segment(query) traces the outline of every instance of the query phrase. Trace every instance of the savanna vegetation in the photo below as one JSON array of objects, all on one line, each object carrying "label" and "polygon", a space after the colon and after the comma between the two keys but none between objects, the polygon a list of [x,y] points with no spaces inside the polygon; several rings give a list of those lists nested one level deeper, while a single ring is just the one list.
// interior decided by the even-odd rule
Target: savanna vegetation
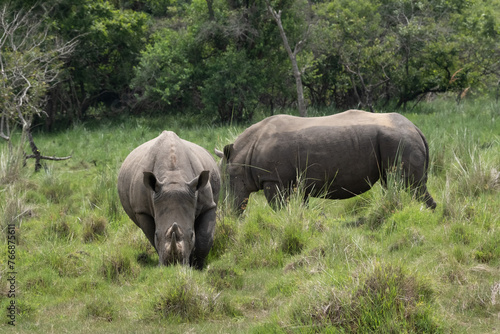
[{"label": "savanna vegetation", "polygon": [[[500,1],[473,0],[327,0],[323,1],[155,0],[0,0],[0,248],[0,287],[1,329],[17,332],[77,332],[368,333],[488,333],[500,331],[500,136],[500,61]],[[318,116],[354,107],[380,112],[401,111],[425,133],[430,145],[429,189],[439,206],[434,212],[426,209],[393,179],[386,190],[379,186],[357,198],[341,201],[312,199],[307,207],[300,202],[300,186],[284,210],[272,211],[261,194],[253,194],[245,214],[238,218],[230,209],[227,191],[221,195],[215,241],[203,272],[179,266],[157,268],[158,257],[142,233],[122,211],[116,192],[116,175],[122,161],[132,149],[166,129],[211,151],[231,142],[246,126],[277,112]],[[16,327],[8,325],[13,300]]]},{"label": "savanna vegetation", "polygon": [[[200,271],[181,266],[157,267],[158,257],[144,235],[124,213],[117,198],[116,179],[119,166],[130,150],[167,128],[211,151],[233,141],[246,125],[206,125],[187,117],[157,116],[132,116],[75,123],[66,129],[50,133],[35,133],[41,146],[59,155],[72,154],[72,159],[57,162],[47,161],[39,172],[34,173],[31,159],[26,167],[9,158],[7,145],[1,147],[0,160],[1,267],[0,304],[2,311],[1,329],[16,332],[65,333],[109,332],[326,333],[491,333],[499,331],[500,293],[500,128],[498,104],[491,100],[454,102],[454,96],[420,103],[412,113],[404,113],[426,134],[430,147],[429,189],[438,204],[436,211],[430,210],[399,186],[395,177],[386,190],[378,185],[364,195],[341,201],[311,199],[307,207],[300,202],[300,186],[287,207],[275,212],[270,208],[261,193],[253,194],[244,215],[237,218],[228,205],[226,192],[221,196],[214,244],[204,270]],[[5,311],[12,299],[9,295],[7,244],[8,224],[15,225],[16,327],[9,326]],[[334,109],[310,110],[311,115],[334,113]],[[255,120],[265,117],[262,113],[255,115]]]},{"label": "savanna vegetation", "polygon": [[[62,121],[67,122],[109,113],[108,106],[114,114],[160,110],[164,113],[203,115],[212,121],[248,120],[258,108],[273,114],[275,109],[293,106],[297,102],[296,75],[301,79],[306,104],[316,107],[331,106],[342,109],[358,106],[368,109],[391,105],[409,108],[430,92],[454,92],[457,96],[489,93],[498,95],[498,82],[500,78],[500,5],[499,1],[467,0],[362,0],[358,1],[330,0],[301,1],[297,0],[270,1],[196,0],[54,0],[44,1],[30,0],[14,1],[4,0],[0,2],[1,21],[2,107],[15,112],[14,102],[19,102],[27,88],[31,96],[46,97],[42,102],[35,99],[23,103],[22,109],[30,104],[49,130]],[[15,116],[4,112],[1,117],[20,121]],[[291,58],[295,60],[297,68],[293,70]]]}]

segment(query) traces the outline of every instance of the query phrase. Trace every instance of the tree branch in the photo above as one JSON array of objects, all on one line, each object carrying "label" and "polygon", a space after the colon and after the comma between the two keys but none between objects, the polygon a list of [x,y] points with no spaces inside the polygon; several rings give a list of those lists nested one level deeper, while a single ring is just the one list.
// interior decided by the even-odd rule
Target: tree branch
[{"label": "tree branch", "polygon": [[[71,155],[69,156],[64,157],[48,156],[40,155],[39,158],[44,160],[61,161],[69,159],[73,157]],[[26,155],[25,157],[26,161],[28,159],[37,158],[37,156],[33,154],[29,155]]]},{"label": "tree branch", "polygon": [[63,59],[73,52],[77,44],[77,37],[64,44],[58,38],[52,39],[49,33],[49,26],[45,25],[43,18],[34,12],[35,5],[28,10],[12,11],[6,4],[0,8],[0,73],[0,92],[2,93],[1,106],[0,138],[7,140],[11,144],[9,124],[17,124],[22,126],[23,137],[19,145],[23,148],[26,137],[29,142],[32,154],[25,156],[25,160],[35,158],[35,172],[42,168],[40,160],[49,160],[58,161],[68,159],[72,156],[63,157],[49,156],[43,156],[35,144],[31,131],[31,123],[35,115],[47,115],[43,109],[47,102],[47,88],[60,83],[59,76]]}]

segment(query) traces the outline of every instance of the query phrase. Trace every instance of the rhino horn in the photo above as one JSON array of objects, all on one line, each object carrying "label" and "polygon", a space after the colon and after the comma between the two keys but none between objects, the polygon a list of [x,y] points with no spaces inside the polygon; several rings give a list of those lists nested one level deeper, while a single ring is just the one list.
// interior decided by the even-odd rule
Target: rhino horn
[{"label": "rhino horn", "polygon": [[178,234],[179,236],[179,228],[178,224],[174,222],[170,229],[170,232],[172,239],[171,245],[174,247],[177,241],[176,238]]},{"label": "rhino horn", "polygon": [[222,158],[220,159],[224,158],[224,153],[221,151],[215,148],[214,147],[214,151],[217,157]]},{"label": "rhino horn", "polygon": [[170,231],[173,233],[179,233],[179,226],[175,221],[170,228]]},{"label": "rhino horn", "polygon": [[171,250],[174,251],[176,248],[176,244],[177,242],[176,237],[176,233],[174,232],[172,232],[171,246]]},{"label": "rhino horn", "polygon": [[174,255],[179,251],[177,248],[177,238],[180,234],[178,223],[174,222],[170,229],[171,238],[170,247],[170,252]]}]

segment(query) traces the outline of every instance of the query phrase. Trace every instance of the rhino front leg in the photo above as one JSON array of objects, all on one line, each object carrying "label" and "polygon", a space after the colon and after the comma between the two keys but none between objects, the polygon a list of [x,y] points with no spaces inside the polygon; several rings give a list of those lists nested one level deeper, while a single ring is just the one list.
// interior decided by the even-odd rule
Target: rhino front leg
[{"label": "rhino front leg", "polygon": [[267,200],[271,207],[275,210],[281,208],[287,201],[289,196],[288,191],[284,191],[283,187],[279,183],[270,181],[263,183],[263,188],[265,196]]},{"label": "rhino front leg", "polygon": [[136,223],[142,230],[148,239],[155,249],[156,249],[155,240],[155,223],[154,218],[147,214],[136,213],[135,217],[136,219],[134,220]]},{"label": "rhino front leg", "polygon": [[192,255],[191,253],[190,264],[199,270],[203,269],[204,261],[208,254],[213,244],[213,239],[216,220],[216,209],[214,208],[202,214],[196,219],[195,226],[195,245]]}]

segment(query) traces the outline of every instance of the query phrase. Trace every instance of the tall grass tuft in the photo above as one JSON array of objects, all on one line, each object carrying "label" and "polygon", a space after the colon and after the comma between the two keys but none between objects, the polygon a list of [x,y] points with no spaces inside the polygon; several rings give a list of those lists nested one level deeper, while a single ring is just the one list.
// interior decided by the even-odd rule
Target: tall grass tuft
[{"label": "tall grass tuft", "polygon": [[45,196],[48,201],[54,204],[58,204],[66,202],[73,192],[72,188],[70,183],[60,177],[54,170],[54,169],[49,167],[49,168],[44,169],[43,173],[44,173],[43,177],[39,191]]},{"label": "tall grass tuft", "polygon": [[34,206],[29,204],[26,202],[24,193],[18,190],[13,186],[7,186],[4,191],[5,191],[5,201],[2,203],[0,203],[0,216],[2,223],[1,227],[3,231],[8,232],[7,225],[14,225],[16,230],[16,243],[19,243],[21,239],[20,229],[23,221],[33,216],[34,212]]},{"label": "tall grass tuft", "polygon": [[126,277],[134,275],[134,270],[133,264],[131,258],[129,254],[125,254],[121,251],[117,251],[110,254],[104,254],[101,266],[100,265],[99,273],[106,279],[114,282],[119,281],[122,277]]},{"label": "tall grass tuft", "polygon": [[119,216],[121,208],[119,201],[116,185],[117,172],[106,166],[103,170],[100,171],[98,176],[94,179],[94,185],[90,194],[89,195],[89,201],[92,208],[97,208],[104,211],[109,221],[116,221]]},{"label": "tall grass tuft", "polygon": [[500,230],[497,229],[493,231],[486,236],[482,242],[480,247],[475,252],[475,258],[478,262],[483,263],[492,264],[492,265],[500,263]]},{"label": "tall grass tuft", "polygon": [[449,174],[451,181],[455,184],[457,184],[457,188],[454,190],[458,196],[469,197],[476,197],[483,193],[490,192],[496,192],[500,190],[500,173],[498,169],[500,165],[500,161],[493,161],[488,157],[493,155],[490,149],[490,145],[482,145],[474,138],[466,134],[464,140],[459,141],[459,145],[456,146],[453,151],[453,162]]},{"label": "tall grass tuft", "polygon": [[460,180],[461,186],[456,190],[462,194],[460,195],[469,196],[477,196],[481,193],[489,189],[493,185],[495,180],[492,176],[492,171],[485,168],[483,160],[474,152],[470,152],[464,157],[460,157],[455,153],[454,157],[456,162],[453,165],[454,169],[454,173],[452,174],[456,180]]},{"label": "tall grass tuft", "polygon": [[439,325],[433,317],[431,305],[433,297],[432,289],[414,276],[409,274],[399,266],[380,264],[376,263],[369,272],[354,280],[359,282],[350,292],[334,287],[324,287],[330,292],[326,294],[326,300],[319,300],[315,298],[310,298],[307,305],[297,305],[292,311],[292,318],[299,323],[314,328],[313,332],[318,332],[396,333],[408,332],[413,333],[438,333],[442,331]]},{"label": "tall grass tuft", "polygon": [[414,196],[413,191],[406,185],[400,169],[401,168],[395,167],[387,172],[386,178],[387,176],[385,187],[375,187],[370,191],[370,195],[367,212],[365,217],[361,218],[361,222],[367,225],[370,229],[375,230],[379,228],[387,219],[397,211],[402,209],[410,204]]},{"label": "tall grass tuft", "polygon": [[219,208],[217,215],[217,222],[215,228],[214,237],[214,241],[207,259],[209,263],[210,262],[219,258],[227,251],[231,249],[236,240],[236,236],[238,227],[238,223],[237,219],[235,215],[231,213],[224,213]]},{"label": "tall grass tuft", "polygon": [[159,317],[163,319],[168,319],[169,323],[174,323],[195,322],[210,319],[216,319],[225,315],[233,316],[240,313],[232,307],[226,298],[220,297],[221,293],[217,293],[211,288],[206,285],[196,281],[187,269],[178,267],[178,273],[175,278],[171,278],[165,288],[158,292],[156,299],[153,304],[154,317]]},{"label": "tall grass tuft", "polygon": [[85,304],[85,308],[83,312],[86,318],[90,318],[96,320],[101,320],[109,322],[113,321],[117,316],[117,312],[115,307],[113,303],[101,299],[95,298],[95,299]]},{"label": "tall grass tuft", "polygon": [[89,217],[84,218],[83,223],[83,240],[85,243],[89,243],[100,238],[101,237],[106,235],[107,222],[105,218],[93,215]]},{"label": "tall grass tuft", "polygon": [[75,234],[67,220],[68,219],[64,214],[59,217],[51,222],[48,230],[49,238],[56,239],[69,240],[73,239]]},{"label": "tall grass tuft", "polygon": [[207,280],[217,291],[221,291],[225,289],[233,288],[238,290],[243,288],[244,279],[243,276],[243,272],[235,267],[233,263],[229,264],[224,262],[222,263],[217,263],[211,266],[207,270]]},{"label": "tall grass tuft", "polygon": [[17,145],[17,148],[9,147],[6,153],[3,149],[0,153],[0,185],[4,185],[13,184],[19,180],[21,176],[21,170],[23,166],[23,154],[22,145]]}]

